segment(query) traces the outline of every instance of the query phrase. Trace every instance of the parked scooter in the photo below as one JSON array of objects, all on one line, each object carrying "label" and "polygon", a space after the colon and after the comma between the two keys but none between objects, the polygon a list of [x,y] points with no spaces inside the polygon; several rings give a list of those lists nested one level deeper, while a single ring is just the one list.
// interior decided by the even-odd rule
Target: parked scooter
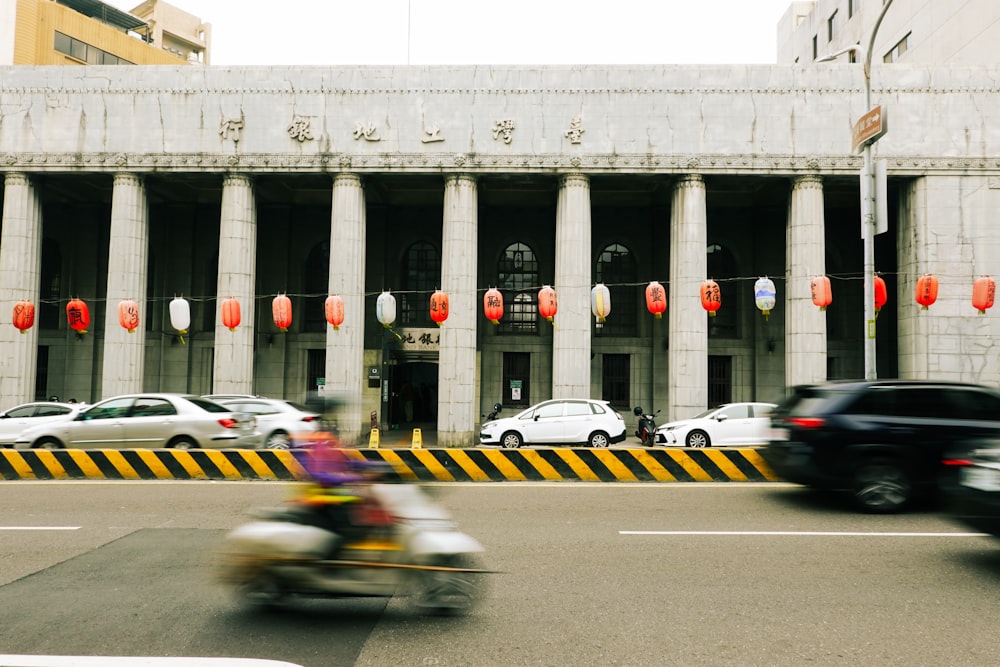
[{"label": "parked scooter", "polygon": [[651,446],[655,444],[655,432],[656,428],[655,417],[661,411],[659,410],[652,414],[644,414],[641,406],[636,406],[632,412],[639,418],[635,435],[641,442],[644,446]]},{"label": "parked scooter", "polygon": [[477,567],[477,559],[484,550],[478,541],[459,530],[447,511],[432,500],[418,485],[410,483],[374,483],[366,490],[389,519],[357,541],[349,541],[329,559],[336,535],[312,524],[303,513],[313,510],[297,506],[264,511],[258,520],[238,527],[227,535],[221,554],[221,579],[234,587],[242,599],[256,606],[279,607],[298,596],[332,598],[410,596],[418,610],[434,613],[465,613],[471,610],[483,591],[483,570]]},{"label": "parked scooter", "polygon": [[502,404],[498,402],[493,405],[493,411],[486,415],[484,423],[495,420],[502,409]]}]

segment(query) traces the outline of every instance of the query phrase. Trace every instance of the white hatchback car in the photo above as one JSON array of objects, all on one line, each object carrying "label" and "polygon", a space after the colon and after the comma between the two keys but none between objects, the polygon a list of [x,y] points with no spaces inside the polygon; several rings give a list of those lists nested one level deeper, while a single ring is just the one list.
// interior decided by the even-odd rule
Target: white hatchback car
[{"label": "white hatchback car", "polygon": [[671,422],[658,426],[655,431],[654,443],[660,445],[679,445],[695,448],[714,446],[753,445],[765,444],[769,441],[770,414],[776,405],[771,403],[749,402],[725,404],[708,410],[692,418]]},{"label": "white hatchback car", "polygon": [[269,449],[288,449],[292,447],[294,434],[317,431],[320,423],[320,415],[306,407],[287,400],[258,397],[241,397],[239,398],[217,398],[217,402],[236,412],[248,413],[256,418],[257,428],[263,434],[262,446]]},{"label": "white hatchback car", "polygon": [[585,444],[592,447],[604,447],[623,441],[626,436],[626,427],[623,416],[610,406],[607,401],[586,399],[554,399],[539,403],[522,411],[511,417],[492,420],[481,425],[480,443],[486,445],[499,445],[505,448],[518,448],[524,444]]},{"label": "white hatchback car", "polygon": [[68,419],[72,418],[82,408],[87,406],[77,403],[66,403],[47,401],[37,401],[16,406],[0,414],[0,448],[12,448],[19,434],[28,428],[49,422]]}]

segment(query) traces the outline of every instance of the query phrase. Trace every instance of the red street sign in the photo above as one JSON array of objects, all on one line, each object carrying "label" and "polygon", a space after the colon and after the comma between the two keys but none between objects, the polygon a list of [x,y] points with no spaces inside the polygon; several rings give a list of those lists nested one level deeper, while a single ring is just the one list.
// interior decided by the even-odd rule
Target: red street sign
[{"label": "red street sign", "polygon": [[875,142],[887,132],[887,119],[880,105],[875,107],[861,117],[854,125],[852,131],[852,150],[858,152],[861,147]]}]

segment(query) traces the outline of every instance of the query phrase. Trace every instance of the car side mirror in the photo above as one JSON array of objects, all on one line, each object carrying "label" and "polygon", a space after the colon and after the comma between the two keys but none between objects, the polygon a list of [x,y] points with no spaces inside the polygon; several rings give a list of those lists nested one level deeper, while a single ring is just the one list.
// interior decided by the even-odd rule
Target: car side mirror
[{"label": "car side mirror", "polygon": [[728,416],[724,414],[716,416],[716,420],[720,422],[724,421],[728,419]]}]

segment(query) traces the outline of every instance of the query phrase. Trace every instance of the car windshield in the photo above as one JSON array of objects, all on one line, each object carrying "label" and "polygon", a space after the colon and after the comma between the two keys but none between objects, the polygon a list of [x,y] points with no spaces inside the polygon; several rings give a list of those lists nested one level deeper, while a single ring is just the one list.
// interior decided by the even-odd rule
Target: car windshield
[{"label": "car windshield", "polygon": [[197,397],[187,397],[187,400],[192,404],[206,411],[215,413],[230,412],[230,408],[228,408],[215,402]]}]

